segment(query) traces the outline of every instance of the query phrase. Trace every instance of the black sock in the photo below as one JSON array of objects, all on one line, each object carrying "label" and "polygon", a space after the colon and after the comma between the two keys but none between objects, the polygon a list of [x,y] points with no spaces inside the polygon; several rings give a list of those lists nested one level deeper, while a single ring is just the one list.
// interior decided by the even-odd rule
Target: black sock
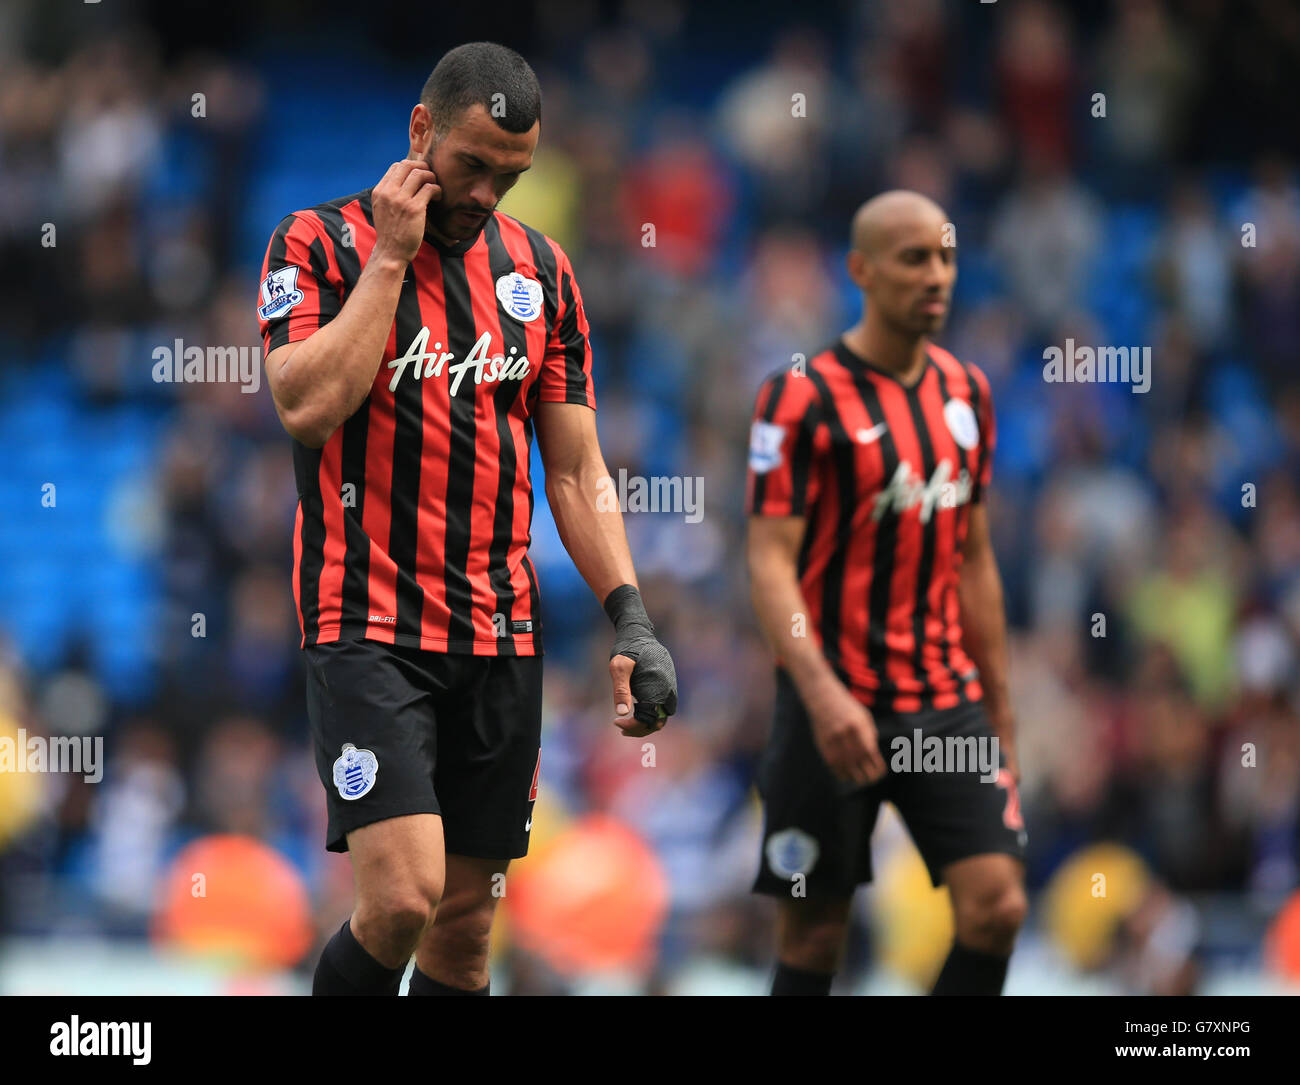
[{"label": "black sock", "polygon": [[469,990],[457,988],[439,982],[424,974],[417,965],[413,968],[408,989],[408,996],[487,996],[490,992],[490,981],[479,990]]},{"label": "black sock", "polygon": [[829,996],[834,973],[823,973],[803,970],[778,961],[771,991],[772,996]]},{"label": "black sock", "polygon": [[1001,994],[1010,957],[990,954],[966,947],[954,941],[952,949],[936,981],[931,995],[997,995]]},{"label": "black sock", "polygon": [[315,971],[312,994],[316,996],[351,995],[397,995],[406,964],[390,969],[374,958],[356,939],[351,931],[350,920],[345,922],[325,946]]}]

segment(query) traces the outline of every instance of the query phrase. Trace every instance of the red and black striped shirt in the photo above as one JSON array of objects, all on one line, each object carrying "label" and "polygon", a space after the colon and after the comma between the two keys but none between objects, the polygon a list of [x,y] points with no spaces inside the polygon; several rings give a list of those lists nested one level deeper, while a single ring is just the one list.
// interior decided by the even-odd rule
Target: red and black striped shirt
[{"label": "red and black striped shirt", "polygon": [[[529,467],[534,415],[538,402],[595,403],[587,320],[569,257],[552,239],[506,215],[496,212],[476,236],[452,247],[425,240],[407,272],[381,364],[368,397],[321,449],[292,445],[299,500],[295,527],[293,584],[304,644],[365,639],[437,651],[486,655],[533,655],[542,652],[538,583],[528,552],[533,501]],[[369,190],[287,216],[274,231],[265,258],[258,314],[266,350],[307,338],[339,313],[373,249],[376,237]]]},{"label": "red and black striped shirt", "polygon": [[797,562],[801,588],[809,610],[806,620],[833,669],[861,702],[880,711],[913,712],[982,698],[976,667],[962,648],[957,586],[972,502],[979,502],[990,480],[996,428],[988,382],[981,370],[932,345],[922,374],[912,388],[852,353],[841,339],[809,361],[804,371],[784,370],[768,378],[759,391],[751,437],[746,511],[752,516],[806,516],[807,526]]}]

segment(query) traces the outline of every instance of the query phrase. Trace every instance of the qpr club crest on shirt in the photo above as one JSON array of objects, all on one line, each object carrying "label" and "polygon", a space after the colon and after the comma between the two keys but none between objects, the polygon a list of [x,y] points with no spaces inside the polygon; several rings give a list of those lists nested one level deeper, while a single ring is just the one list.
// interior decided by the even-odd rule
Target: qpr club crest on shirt
[{"label": "qpr club crest on shirt", "polygon": [[377,774],[378,764],[375,754],[367,749],[359,749],[350,743],[343,744],[341,756],[333,763],[333,781],[341,797],[346,800],[356,800],[367,794],[374,786]]},{"label": "qpr club crest on shirt", "polygon": [[263,320],[268,320],[289,310],[304,300],[304,295],[296,286],[299,269],[296,265],[289,265],[270,273],[261,285],[263,303],[258,310],[259,315]]},{"label": "qpr club crest on shirt", "polygon": [[518,321],[526,323],[534,320],[542,313],[543,289],[538,281],[516,272],[512,272],[497,279],[495,288],[497,297],[507,313]]},{"label": "qpr club crest on shirt", "polygon": [[951,399],[944,405],[943,412],[946,423],[956,443],[962,448],[968,450],[975,448],[979,441],[979,428],[974,411],[966,401],[958,399]]}]

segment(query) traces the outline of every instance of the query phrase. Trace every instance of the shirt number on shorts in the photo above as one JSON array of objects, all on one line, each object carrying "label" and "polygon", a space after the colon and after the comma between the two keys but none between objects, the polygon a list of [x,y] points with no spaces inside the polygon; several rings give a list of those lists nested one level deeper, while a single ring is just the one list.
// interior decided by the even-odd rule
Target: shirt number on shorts
[{"label": "shirt number on shorts", "polygon": [[1020,803],[1016,784],[1009,770],[1004,768],[1000,770],[995,786],[1007,790],[1003,816],[1004,825],[1010,830],[1019,832],[1025,828],[1020,808]]},{"label": "shirt number on shorts", "polygon": [[540,768],[540,748],[531,784],[529,797],[528,801],[531,802],[536,800],[538,792],[538,788]]}]

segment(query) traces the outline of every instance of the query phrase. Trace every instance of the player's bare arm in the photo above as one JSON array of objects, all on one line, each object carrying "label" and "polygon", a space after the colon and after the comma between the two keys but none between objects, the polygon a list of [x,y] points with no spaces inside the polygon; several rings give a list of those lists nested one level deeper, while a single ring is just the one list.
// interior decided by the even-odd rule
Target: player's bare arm
[{"label": "player's bare arm", "polygon": [[1002,584],[990,536],[986,506],[981,503],[971,506],[969,528],[963,549],[963,563],[959,575],[958,590],[964,649],[979,669],[985,709],[1006,758],[1007,766],[1014,779],[1019,783],[1019,769],[1015,746],[1015,728],[1007,677],[1006,626]]},{"label": "player's bare arm", "polygon": [[640,597],[619,503],[601,498],[608,491],[609,473],[600,449],[594,411],[582,404],[544,402],[537,407],[537,430],[544,467],[546,494],[563,544],[581,575],[616,624],[615,651],[610,662],[617,726],[629,737],[641,737],[659,730],[676,708],[676,678],[671,658],[656,638]]},{"label": "player's bare arm", "polygon": [[278,347],[267,355],[266,364],[269,385],[281,423],[289,434],[308,448],[321,448],[337,428],[356,411],[372,387],[394,319],[404,276],[424,237],[427,205],[441,194],[434,174],[423,161],[406,160],[392,164],[371,194],[377,239],[355,286],[337,317],[302,341]]},{"label": "player's bare arm", "polygon": [[794,682],[812,722],[815,740],[824,759],[838,778],[862,786],[878,780],[886,770],[878,745],[876,728],[870,711],[853,696],[833,671],[813,637],[795,635],[793,616],[807,610],[798,582],[797,557],[806,527],[805,517],[753,517],[749,518],[747,549],[753,604],[762,632]]}]

